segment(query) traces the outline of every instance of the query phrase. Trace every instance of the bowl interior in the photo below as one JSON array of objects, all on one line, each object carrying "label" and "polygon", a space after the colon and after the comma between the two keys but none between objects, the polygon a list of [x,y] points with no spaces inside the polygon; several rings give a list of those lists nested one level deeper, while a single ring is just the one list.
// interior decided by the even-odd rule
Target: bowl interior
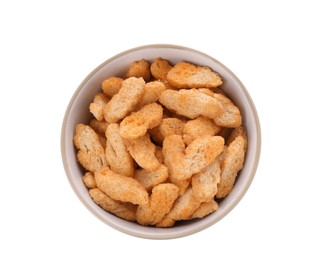
[{"label": "bowl interior", "polygon": [[[249,95],[243,85],[232,72],[219,62],[207,55],[197,51],[183,47],[168,45],[150,45],[130,50],[117,55],[103,63],[92,72],[88,76],[77,89],[70,102],[65,115],[61,136],[61,146],[63,162],[68,179],[75,192],[83,203],[94,215],[107,224],[123,232],[140,237],[160,239],[163,238],[174,238],[188,235],[201,230],[217,222],[229,212],[239,201],[243,197],[251,182],[255,173],[259,158],[260,152],[260,129],[257,114],[253,103]],[[178,225],[172,228],[164,229],[149,227],[145,227],[121,219],[103,210],[92,201],[85,186],[82,181],[83,170],[77,162],[76,157],[76,151],[73,144],[73,138],[75,127],[78,123],[89,123],[91,116],[88,108],[95,94],[101,91],[101,84],[103,80],[111,76],[122,76],[132,61],[138,60],[143,58],[150,61],[160,57],[168,60],[174,64],[180,61],[185,61],[201,65],[205,65],[210,67],[221,75],[224,83],[221,87],[239,108],[242,114],[243,120],[243,124],[247,131],[248,137],[248,148],[244,167],[241,172],[232,191],[219,205],[219,209],[214,213],[202,219],[182,222]]]}]

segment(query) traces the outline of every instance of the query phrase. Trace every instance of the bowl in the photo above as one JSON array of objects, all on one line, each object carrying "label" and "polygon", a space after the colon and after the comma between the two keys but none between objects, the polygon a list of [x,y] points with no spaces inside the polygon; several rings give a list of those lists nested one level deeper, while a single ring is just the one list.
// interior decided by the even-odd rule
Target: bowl
[{"label": "bowl", "polygon": [[[153,239],[165,239],[176,238],[192,234],[202,230],[216,223],[228,214],[238,203],[243,197],[250,185],[254,177],[260,156],[261,136],[259,121],[257,113],[253,102],[247,90],[238,78],[225,66],[215,59],[199,51],[185,47],[172,45],[158,44],[139,47],[123,52],[109,59],[96,68],[87,76],[76,90],[69,103],[64,117],[61,134],[61,150],[63,163],[67,177],[74,191],[83,204],[99,219],[115,229],[134,236]],[[101,91],[101,82],[105,79],[111,76],[119,76],[123,75],[131,62],[143,58],[150,61],[160,57],[168,60],[174,64],[180,61],[186,61],[196,64],[208,66],[220,74],[224,82],[221,88],[233,101],[239,108],[242,114],[243,120],[243,126],[246,128],[248,137],[248,147],[244,166],[237,178],[235,185],[231,193],[224,199],[220,202],[218,210],[202,219],[197,219],[188,221],[184,221],[173,227],[169,228],[163,228],[147,227],[121,219],[105,211],[92,201],[90,197],[87,189],[83,183],[81,178],[84,172],[76,158],[76,150],[73,144],[73,138],[75,127],[78,123],[89,123],[91,116],[88,107],[95,94]]]}]

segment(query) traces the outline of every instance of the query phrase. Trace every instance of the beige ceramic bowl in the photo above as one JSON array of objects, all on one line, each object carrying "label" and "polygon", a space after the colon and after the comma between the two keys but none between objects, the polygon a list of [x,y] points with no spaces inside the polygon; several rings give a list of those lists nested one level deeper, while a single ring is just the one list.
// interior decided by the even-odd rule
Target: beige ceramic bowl
[{"label": "beige ceramic bowl", "polygon": [[[160,239],[164,239],[175,238],[189,235],[202,230],[216,223],[230,212],[237,204],[245,194],[251,183],[256,171],[260,154],[260,145],[261,141],[259,120],[255,107],[246,89],[237,77],[227,68],[222,64],[213,58],[205,54],[195,50],[184,47],[172,45],[161,45],[144,46],[132,49],[119,54],[106,61],[91,72],[84,80],[77,89],[72,97],[65,114],[61,135],[61,147],[62,157],[66,174],[73,189],[84,205],[98,218],[105,223],[116,229],[131,235],[145,238]],[[142,58],[151,61],[160,56],[174,64],[182,60],[201,65],[207,65],[220,74],[224,82],[221,87],[240,109],[243,117],[243,124],[247,130],[248,138],[248,148],[244,167],[241,172],[231,193],[221,202],[217,211],[210,215],[202,219],[187,221],[180,223],[176,226],[171,228],[162,228],[146,227],[123,220],[103,210],[92,201],[85,186],[82,181],[83,170],[77,162],[76,157],[76,151],[73,144],[73,136],[76,124],[81,123],[89,123],[91,115],[88,109],[90,103],[97,92],[101,91],[101,82],[105,79],[111,76],[117,75],[121,76],[128,67],[131,62]]]}]

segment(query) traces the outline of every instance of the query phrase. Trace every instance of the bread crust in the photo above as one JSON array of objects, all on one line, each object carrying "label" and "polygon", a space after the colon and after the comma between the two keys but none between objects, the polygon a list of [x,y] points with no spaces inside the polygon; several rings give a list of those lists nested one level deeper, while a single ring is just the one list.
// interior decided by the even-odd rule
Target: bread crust
[{"label": "bread crust", "polygon": [[110,77],[102,82],[102,89],[104,94],[109,97],[113,97],[114,95],[118,93],[122,85],[123,79],[118,77]]},{"label": "bread crust", "polygon": [[147,205],[149,201],[148,194],[145,188],[136,180],[131,177],[128,177],[124,175],[114,173],[107,167],[95,173],[95,180],[98,188],[102,191],[107,195],[113,199],[124,202],[129,202],[133,204],[142,205]]},{"label": "bread crust", "polygon": [[211,135],[213,136],[220,132],[221,128],[214,123],[214,121],[208,118],[201,116],[198,117],[192,120],[187,121],[184,125],[183,130],[183,138],[184,142],[188,145],[195,139],[204,135]]},{"label": "bread crust", "polygon": [[168,175],[169,176],[167,167],[162,164],[157,170],[149,172],[144,169],[137,169],[135,172],[134,177],[147,191],[151,191],[153,187],[164,182],[168,179]]},{"label": "bread crust", "polygon": [[230,193],[233,188],[237,175],[244,165],[246,141],[242,136],[238,136],[235,140],[231,142],[227,149],[224,160],[223,160],[221,168],[221,180],[218,186],[218,191],[216,195],[217,198],[224,198]]},{"label": "bread crust", "polygon": [[160,124],[162,119],[163,114],[163,110],[162,106],[156,103],[153,103],[146,105],[138,111],[133,113],[125,118],[120,124],[120,134],[122,138],[130,140],[136,139],[141,136],[145,135],[148,129],[153,128]]},{"label": "bread crust", "polygon": [[171,177],[178,180],[184,180],[189,178],[193,175],[200,172],[213,162],[219,154],[223,151],[224,143],[224,138],[217,136],[206,136],[200,137],[196,139],[186,148],[181,135],[171,135],[166,137],[163,143],[164,164],[168,167]]},{"label": "bread crust", "polygon": [[154,225],[161,221],[163,218],[170,210],[178,196],[179,188],[173,184],[169,183],[163,183],[165,184],[160,184],[156,186],[152,189],[152,193],[150,197],[150,202],[148,206],[140,206],[137,211],[137,222],[142,225]]},{"label": "bread crust", "polygon": [[169,71],[173,68],[171,64],[167,60],[160,58],[158,58],[151,64],[150,69],[152,75],[155,79],[160,80],[166,82],[167,80],[167,75]]},{"label": "bread crust", "polygon": [[185,62],[180,62],[175,65],[167,74],[167,80],[171,86],[178,88],[214,88],[219,86],[223,83],[221,78],[218,73],[215,72],[210,68],[206,66],[199,66]]},{"label": "bread crust", "polygon": [[233,104],[233,103],[230,99],[223,95],[214,93],[215,98],[219,101],[223,108],[223,112],[221,114],[214,118],[214,122],[219,126],[223,127],[234,128],[239,127],[242,123],[242,117],[239,108]]},{"label": "bread crust", "polygon": [[77,124],[74,139],[74,143],[77,149],[79,149],[77,155],[78,160],[83,167],[88,171],[95,172],[107,166],[104,150],[100,143],[98,135],[95,132],[90,126],[82,124]]},{"label": "bread crust", "polygon": [[103,112],[105,105],[110,101],[104,93],[98,93],[97,96],[96,94],[92,103],[90,103],[89,108],[90,111],[93,115],[98,121],[102,121],[104,118]]},{"label": "bread crust", "polygon": [[127,176],[134,176],[134,164],[133,159],[129,153],[128,153],[126,145],[124,141],[120,135],[120,128],[118,124],[114,123],[108,126],[106,133],[107,141],[105,153],[107,162],[113,172]]},{"label": "bread crust", "polygon": [[222,114],[223,112],[223,108],[219,101],[215,98],[203,93],[197,89],[182,89],[178,91],[172,90],[166,90],[162,92],[159,99],[160,103],[168,109],[180,115],[193,119],[201,115],[209,118],[213,119]]},{"label": "bread crust", "polygon": [[151,78],[150,65],[148,61],[144,59],[140,59],[142,60],[135,61],[131,63],[126,73],[126,78],[135,77],[139,78],[142,77],[146,82],[150,81]]},{"label": "bread crust", "polygon": [[94,202],[100,206],[100,207],[109,212],[123,219],[130,221],[136,221],[136,211],[137,207],[132,204],[128,203],[123,203],[112,199],[104,193],[98,188],[94,188],[89,190],[89,193]]},{"label": "bread crust", "polygon": [[127,149],[138,165],[142,168],[148,171],[154,171],[158,169],[161,165],[159,161],[157,159],[155,155],[155,146],[151,141],[148,133],[143,136],[136,139],[130,140],[126,140]]},{"label": "bread crust", "polygon": [[110,101],[105,106],[103,112],[105,121],[111,123],[115,123],[124,118],[128,113],[132,111],[138,103],[144,91],[145,82],[142,78],[138,78],[132,77],[127,79],[122,82],[122,86],[118,93],[113,96]]}]

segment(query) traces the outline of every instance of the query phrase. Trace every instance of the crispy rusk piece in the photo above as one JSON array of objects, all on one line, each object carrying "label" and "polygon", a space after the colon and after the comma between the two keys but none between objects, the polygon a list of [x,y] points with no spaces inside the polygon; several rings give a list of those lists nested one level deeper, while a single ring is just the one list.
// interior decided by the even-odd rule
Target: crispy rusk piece
[{"label": "crispy rusk piece", "polygon": [[242,123],[242,119],[240,111],[237,106],[235,106],[231,100],[225,96],[220,94],[214,94],[215,98],[219,101],[223,108],[223,113],[214,118],[214,122],[219,126],[232,128],[239,127]]},{"label": "crispy rusk piece", "polygon": [[177,118],[164,118],[159,126],[159,131],[161,135],[162,137],[163,135],[163,139],[167,136],[174,134],[182,135],[183,134],[183,130],[185,123],[185,122]]},{"label": "crispy rusk piece", "polygon": [[104,119],[103,110],[105,106],[109,101],[109,100],[105,95],[104,93],[97,93],[99,94],[95,95],[93,102],[89,105],[89,109],[90,111],[98,121],[102,121]]},{"label": "crispy rusk piece", "polygon": [[77,124],[74,138],[74,142],[75,146],[79,149],[77,156],[78,160],[83,167],[88,171],[95,172],[107,166],[104,150],[100,143],[98,135],[95,132],[90,126],[82,124]]},{"label": "crispy rusk piece", "polygon": [[175,220],[172,219],[166,216],[161,220],[161,221],[156,224],[156,227],[161,228],[166,228],[171,227],[175,224]]},{"label": "crispy rusk piece", "polygon": [[105,121],[106,120],[98,121],[97,119],[93,118],[94,119],[91,119],[89,126],[97,133],[102,135],[105,136],[105,134],[107,127],[110,124]]},{"label": "crispy rusk piece", "polygon": [[134,166],[133,159],[129,153],[128,153],[126,145],[124,141],[120,135],[120,129],[118,124],[114,123],[109,125],[106,132],[107,142],[105,153],[107,162],[113,172],[127,176],[134,176]]},{"label": "crispy rusk piece", "polygon": [[110,196],[112,199],[124,202],[130,202],[134,204],[143,205],[147,205],[149,201],[148,194],[145,188],[136,180],[130,177],[112,172],[107,166],[101,170],[95,173],[95,180],[98,188],[103,191],[106,195]]},{"label": "crispy rusk piece", "polygon": [[223,83],[221,78],[217,72],[212,71],[212,69],[206,66],[198,66],[185,62],[180,62],[175,65],[167,74],[167,80],[171,86],[178,88],[214,88],[219,86]]},{"label": "crispy rusk piece", "polygon": [[208,202],[203,202],[199,207],[188,219],[201,218],[202,218],[212,213],[217,210],[219,206],[217,202],[213,200],[212,200]]},{"label": "crispy rusk piece", "polygon": [[[224,138],[217,136],[205,136],[195,139],[185,150],[185,154],[181,165],[182,167],[178,164],[177,167],[174,167],[174,171],[173,173],[175,178],[180,179],[185,179],[189,178],[196,173],[198,173],[205,169],[207,166],[214,162],[218,155],[223,151],[224,143]],[[179,154],[178,156],[178,162],[179,160]]]},{"label": "crispy rusk piece", "polygon": [[245,151],[247,148],[247,144],[248,140],[247,139],[247,135],[245,130],[243,126],[239,126],[239,127],[233,129],[231,133],[230,134],[227,139],[226,144],[228,147],[238,136],[242,136],[244,138],[245,142]]},{"label": "crispy rusk piece", "polygon": [[168,109],[180,115],[193,119],[201,115],[209,118],[213,119],[222,114],[224,110],[222,106],[219,101],[215,98],[203,93],[197,89],[182,89],[178,91],[172,90],[166,90],[162,92],[159,99],[160,103]]},{"label": "crispy rusk piece", "polygon": [[139,224],[144,226],[153,225],[155,224],[155,219],[157,219],[157,213],[153,211],[150,207],[151,206],[139,206],[136,212],[136,219]]},{"label": "crispy rusk piece", "polygon": [[[226,145],[225,144],[222,152],[219,156],[217,156],[216,160],[218,161],[220,165],[220,170],[222,165],[222,164],[225,158],[225,156],[227,152],[228,146]],[[220,174],[221,176],[221,173]]]},{"label": "crispy rusk piece", "polygon": [[94,174],[91,172],[87,172],[83,175],[82,180],[83,182],[87,188],[91,189],[96,188],[96,183],[94,178]]},{"label": "crispy rusk piece", "polygon": [[155,153],[155,155],[158,161],[162,164],[164,163],[164,159],[162,151],[162,148],[158,146],[156,146]]},{"label": "crispy rusk piece", "polygon": [[102,87],[103,93],[109,97],[111,97],[118,93],[122,85],[123,79],[118,77],[110,77],[102,82]]},{"label": "crispy rusk piece", "polygon": [[140,206],[137,211],[137,222],[142,225],[154,225],[162,220],[165,215],[169,212],[178,195],[179,188],[173,184],[169,183],[163,183],[165,184],[160,184],[156,186],[152,189],[152,193],[150,197],[150,202],[148,206]]},{"label": "crispy rusk piece", "polygon": [[189,178],[193,175],[200,172],[213,162],[219,154],[223,151],[224,143],[224,138],[217,136],[205,136],[195,139],[186,149],[181,135],[170,135],[165,138],[163,144],[164,163],[168,168],[173,179],[184,180]]},{"label": "crispy rusk piece", "polygon": [[175,134],[182,135],[183,133],[183,128],[185,123],[186,122],[177,118],[169,117],[167,118],[163,118],[160,125],[154,128],[149,131],[151,134],[154,140],[159,143],[162,143],[165,137],[169,135]]},{"label": "crispy rusk piece", "polygon": [[127,148],[130,154],[139,166],[144,169],[148,171],[154,171],[158,169],[161,165],[159,161],[157,159],[155,155],[155,146],[151,141],[148,133],[143,136],[133,140],[126,140],[126,142]]},{"label": "crispy rusk piece", "polygon": [[168,178],[168,171],[167,167],[162,164],[157,170],[150,172],[149,172],[144,169],[139,169],[135,171],[134,177],[147,191],[151,191],[153,187],[161,183],[165,182]]},{"label": "crispy rusk piece", "polygon": [[128,113],[132,111],[138,103],[142,95],[143,95],[145,82],[144,82],[143,78],[138,78],[132,77],[127,79],[122,82],[122,86],[118,93],[114,95],[104,108],[103,112],[105,121],[111,123],[115,123],[121,119],[123,119]]},{"label": "crispy rusk piece", "polygon": [[152,128],[160,124],[162,119],[163,111],[162,106],[156,103],[153,103],[146,105],[137,112],[132,113],[131,115],[126,117],[120,124],[120,134],[124,139],[128,139],[132,140],[142,136],[146,133],[148,129]]},{"label": "crispy rusk piece", "polygon": [[217,186],[220,181],[220,172],[221,174],[220,164],[218,160],[215,160],[212,164],[206,167],[204,171],[196,174],[192,177],[192,182],[191,180],[192,185],[193,195],[201,202],[208,202],[212,200],[216,194],[217,192]]},{"label": "crispy rusk piece", "polygon": [[221,180],[218,186],[218,191],[216,195],[217,198],[223,198],[227,196],[232,190],[238,173],[242,168],[244,164],[245,154],[246,141],[242,136],[238,136],[228,147],[225,156],[224,160],[221,167]]},{"label": "crispy rusk piece", "polygon": [[127,72],[126,73],[126,78],[135,77],[140,78],[138,77],[142,77],[146,82],[150,81],[151,77],[150,66],[149,62],[143,59],[140,60],[136,61],[135,61],[131,63],[129,68]]},{"label": "crispy rusk piece", "polygon": [[186,122],[183,128],[183,139],[187,146],[188,145],[195,139],[202,136],[207,135],[211,135],[213,136],[220,132],[221,128],[221,127],[217,126],[213,121],[208,118],[201,116],[200,116],[195,119]]},{"label": "crispy rusk piece", "polygon": [[163,183],[156,186],[152,189],[152,194],[150,197],[150,208],[157,213],[162,216],[158,222],[169,212],[173,204],[177,198],[178,196],[179,188],[175,185],[171,183]]},{"label": "crispy rusk piece", "polygon": [[129,221],[135,221],[136,219],[136,211],[137,207],[130,203],[125,203],[113,200],[99,189],[100,188],[94,188],[89,190],[89,193],[95,203],[105,210],[119,217]]},{"label": "crispy rusk piece", "polygon": [[184,155],[185,145],[181,136],[182,135],[171,135],[169,136],[168,136],[164,139],[162,152],[164,157],[164,163],[167,167],[169,171],[169,176],[172,183],[175,178],[173,176],[173,172],[177,162],[176,155],[179,155],[179,159]]},{"label": "crispy rusk piece", "polygon": [[176,220],[185,220],[189,218],[201,204],[193,195],[192,189],[190,187],[185,193],[176,200],[171,210],[166,217],[170,219]]},{"label": "crispy rusk piece", "polygon": [[206,94],[212,97],[214,97],[214,93],[211,89],[205,88],[199,88],[198,90],[202,93]]},{"label": "crispy rusk piece", "polygon": [[154,78],[158,80],[165,81],[167,80],[167,75],[169,71],[173,68],[170,63],[166,60],[161,58],[158,58],[151,64],[150,69],[151,73]]},{"label": "crispy rusk piece", "polygon": [[144,106],[148,104],[153,103],[158,101],[161,93],[166,89],[165,85],[162,82],[158,81],[152,81],[145,84],[145,89],[140,101],[137,105],[135,109],[138,110]]},{"label": "crispy rusk piece", "polygon": [[174,178],[173,177],[170,173],[169,175],[169,181],[174,184],[178,187],[179,187],[179,196],[183,195],[185,193],[189,186],[191,182],[191,178],[183,180],[179,180]]}]

